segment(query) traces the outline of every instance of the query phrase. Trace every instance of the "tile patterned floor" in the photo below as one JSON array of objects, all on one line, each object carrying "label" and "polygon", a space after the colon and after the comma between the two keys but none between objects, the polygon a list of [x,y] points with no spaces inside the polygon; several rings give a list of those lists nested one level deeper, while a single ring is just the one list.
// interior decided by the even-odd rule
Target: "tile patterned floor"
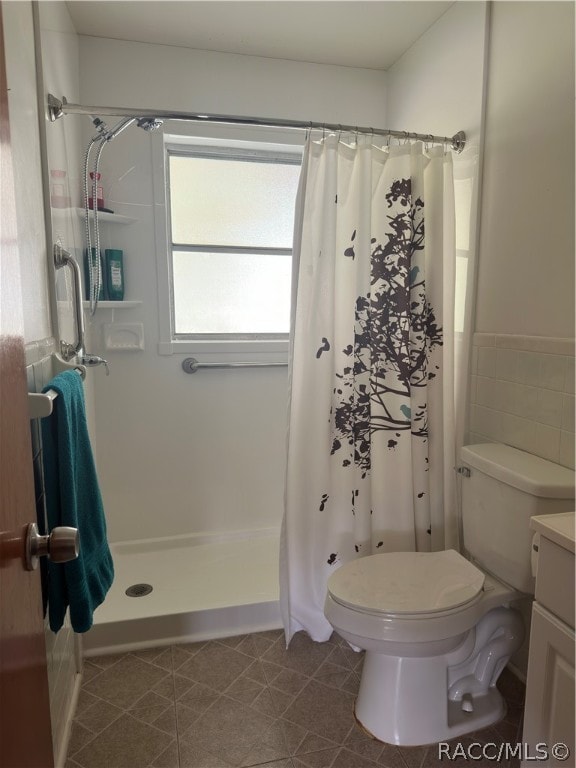
[{"label": "tile patterned floor", "polygon": [[[85,662],[84,679],[72,732],[67,768],[246,768],[253,765],[268,768],[417,768],[470,765],[467,760],[439,761],[437,747],[399,748],[372,740],[354,723],[353,704],[359,682],[362,659],[335,634],[328,643],[313,643],[303,632],[296,635],[287,651],[281,631],[271,631],[201,643],[185,644],[117,655],[93,657]],[[506,670],[498,684],[510,707],[505,721],[459,741],[506,742],[516,743],[520,739],[524,694],[523,686]],[[474,760],[478,767],[495,763]]]}]

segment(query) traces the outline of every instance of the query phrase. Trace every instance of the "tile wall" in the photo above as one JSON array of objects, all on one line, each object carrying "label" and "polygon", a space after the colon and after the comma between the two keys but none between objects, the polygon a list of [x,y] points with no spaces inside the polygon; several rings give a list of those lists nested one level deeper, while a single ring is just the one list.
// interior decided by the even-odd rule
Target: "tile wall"
[{"label": "tile wall", "polygon": [[482,442],[502,442],[562,465],[574,469],[575,411],[574,381],[575,375],[574,340],[531,336],[483,334],[478,332],[473,338],[471,380],[469,443]]},{"label": "tile wall", "polygon": [[[49,628],[47,615],[45,619],[45,639],[54,753],[56,768],[60,768],[64,762],[73,714],[74,692],[79,682],[79,659],[75,636],[67,614],[63,628],[57,633],[53,633]],[[54,350],[54,339],[48,339],[28,344],[26,350],[28,388],[29,392],[40,392],[53,376],[53,372],[50,353]],[[42,451],[40,419],[31,420],[31,430],[36,506],[39,527],[42,531],[45,515],[45,504],[42,462]]]}]

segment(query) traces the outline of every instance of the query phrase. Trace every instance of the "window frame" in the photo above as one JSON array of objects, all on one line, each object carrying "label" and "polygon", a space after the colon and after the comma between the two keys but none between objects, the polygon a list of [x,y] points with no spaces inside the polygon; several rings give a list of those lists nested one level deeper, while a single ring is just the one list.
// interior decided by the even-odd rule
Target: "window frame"
[{"label": "window frame", "polygon": [[286,362],[288,358],[289,334],[177,334],[175,330],[172,250],[187,250],[199,252],[252,253],[265,253],[292,256],[293,248],[269,248],[180,244],[173,243],[171,229],[169,164],[171,155],[202,157],[269,163],[280,162],[301,165],[303,148],[301,143],[280,143],[266,137],[230,138],[228,133],[222,137],[176,134],[152,135],[155,225],[158,283],[159,333],[158,353],[162,355],[184,353],[201,354],[204,362]]}]

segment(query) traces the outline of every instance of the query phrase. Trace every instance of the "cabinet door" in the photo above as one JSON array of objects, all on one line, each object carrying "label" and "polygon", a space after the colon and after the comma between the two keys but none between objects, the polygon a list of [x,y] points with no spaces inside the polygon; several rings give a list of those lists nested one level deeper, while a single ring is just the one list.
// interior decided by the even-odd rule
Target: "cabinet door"
[{"label": "cabinet door", "polygon": [[531,756],[536,754],[536,744],[545,743],[549,749],[556,743],[561,742],[567,745],[570,750],[570,757],[568,761],[557,761],[551,756],[548,762],[539,762],[538,765],[567,766],[576,758],[574,732],[575,710],[575,636],[575,632],[536,602],[533,606],[527,686],[523,740],[529,747]]}]

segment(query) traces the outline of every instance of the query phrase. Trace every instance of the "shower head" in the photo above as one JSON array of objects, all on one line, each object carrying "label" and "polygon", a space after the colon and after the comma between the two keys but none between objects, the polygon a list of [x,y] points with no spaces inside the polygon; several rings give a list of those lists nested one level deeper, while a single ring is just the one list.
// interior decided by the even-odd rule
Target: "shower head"
[{"label": "shower head", "polygon": [[126,118],[122,120],[105,134],[106,141],[110,141],[135,122],[135,118]]},{"label": "shower head", "polygon": [[112,140],[130,125],[135,122],[135,118],[124,118],[112,128],[110,130],[104,121],[97,117],[93,117],[92,121],[98,132],[93,138],[92,141],[104,141],[108,142]]},{"label": "shower head", "polygon": [[148,132],[156,130],[163,124],[163,120],[151,117],[129,118],[124,118],[117,123],[113,128],[109,129],[105,122],[97,117],[93,117],[92,121],[98,132],[92,141],[112,141],[118,135],[135,122],[141,128]]},{"label": "shower head", "polygon": [[151,132],[157,130],[163,124],[163,120],[158,119],[154,118],[137,118],[136,122],[138,126],[148,132]]}]

